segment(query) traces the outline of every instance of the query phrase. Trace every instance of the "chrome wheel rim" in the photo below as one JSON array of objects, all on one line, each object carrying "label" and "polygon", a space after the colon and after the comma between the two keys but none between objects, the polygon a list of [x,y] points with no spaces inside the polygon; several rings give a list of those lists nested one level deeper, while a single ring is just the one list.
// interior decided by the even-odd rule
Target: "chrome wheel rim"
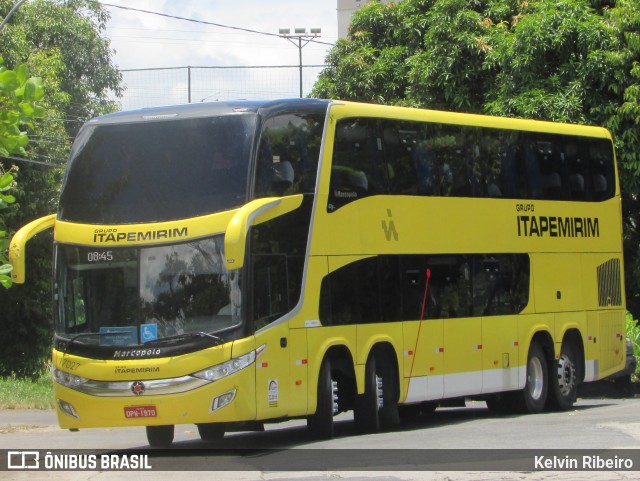
[{"label": "chrome wheel rim", "polygon": [[576,373],[574,364],[566,354],[562,354],[557,364],[557,381],[560,394],[564,397],[569,396],[576,382]]},{"label": "chrome wheel rim", "polygon": [[541,361],[536,356],[529,361],[528,372],[528,388],[531,398],[535,400],[539,400],[543,394],[544,380],[544,375]]}]

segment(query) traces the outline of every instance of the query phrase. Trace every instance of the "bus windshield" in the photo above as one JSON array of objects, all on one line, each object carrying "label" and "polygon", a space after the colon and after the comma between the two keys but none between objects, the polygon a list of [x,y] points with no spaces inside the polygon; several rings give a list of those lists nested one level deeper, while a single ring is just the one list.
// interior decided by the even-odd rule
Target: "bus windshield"
[{"label": "bus windshield", "polygon": [[99,224],[117,224],[177,220],[241,207],[247,200],[247,184],[250,155],[256,121],[255,112],[211,117],[94,125],[84,129],[76,143],[69,162],[68,173],[62,186],[58,218],[66,221]]},{"label": "bus windshield", "polygon": [[56,272],[55,295],[57,306],[56,335],[69,339],[79,336],[82,343],[106,346],[133,346],[196,333],[214,334],[221,339],[230,340],[242,326],[239,272],[227,272],[224,265],[223,236],[220,235],[187,243],[139,248],[95,249],[59,244],[56,248]]}]

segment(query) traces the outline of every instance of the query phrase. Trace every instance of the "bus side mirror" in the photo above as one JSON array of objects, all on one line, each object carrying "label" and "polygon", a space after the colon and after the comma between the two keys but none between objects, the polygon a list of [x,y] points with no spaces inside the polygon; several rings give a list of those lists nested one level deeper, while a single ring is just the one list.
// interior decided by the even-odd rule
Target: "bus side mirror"
[{"label": "bus side mirror", "polygon": [[9,260],[12,267],[11,277],[13,282],[20,284],[25,282],[25,248],[27,241],[37,234],[45,230],[54,226],[56,214],[53,214],[34,220],[18,230],[11,240],[9,251]]},{"label": "bus side mirror", "polygon": [[272,197],[257,199],[250,202],[238,210],[233,216],[227,227],[224,239],[224,244],[227,270],[237,270],[243,267],[245,258],[247,236],[250,227],[267,221],[297,209],[302,204],[303,194],[277,198]]}]

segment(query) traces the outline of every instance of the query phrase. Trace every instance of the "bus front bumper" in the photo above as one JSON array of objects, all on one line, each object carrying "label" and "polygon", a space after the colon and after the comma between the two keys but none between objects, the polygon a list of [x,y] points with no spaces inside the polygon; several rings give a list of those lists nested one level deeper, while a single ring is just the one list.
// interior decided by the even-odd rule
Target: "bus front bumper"
[{"label": "bus front bumper", "polygon": [[54,381],[54,390],[56,409],[60,427],[66,429],[105,427],[141,426],[250,421],[255,419],[255,389],[252,369],[247,369],[227,378],[204,384],[183,392],[160,394],[147,394],[147,386],[151,381],[127,381],[131,393],[126,394],[115,391],[90,394],[66,387]]}]

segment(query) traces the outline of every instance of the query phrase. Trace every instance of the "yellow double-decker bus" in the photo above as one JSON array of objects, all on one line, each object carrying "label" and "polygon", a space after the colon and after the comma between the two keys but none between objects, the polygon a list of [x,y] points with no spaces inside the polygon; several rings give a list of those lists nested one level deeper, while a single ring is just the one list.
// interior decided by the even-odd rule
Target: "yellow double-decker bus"
[{"label": "yellow double-decker bus", "polygon": [[445,399],[483,398],[491,410],[531,412],[572,407],[579,383],[598,380],[624,368],[625,350],[621,204],[611,135],[602,128],[334,101],[302,100],[224,102],[139,110],[108,115],[88,122],[76,138],[63,182],[58,212],[28,224],[13,237],[10,250],[14,283],[24,282],[25,242],[45,228],[54,228],[54,343],[52,359],[57,415],[62,429],[145,425],[150,445],[170,445],[176,424],[195,423],[203,440],[220,439],[227,431],[255,429],[268,422],[305,417],[314,436],[330,438],[335,414],[353,409],[356,428],[367,433],[395,426],[401,416],[434,408]]}]

